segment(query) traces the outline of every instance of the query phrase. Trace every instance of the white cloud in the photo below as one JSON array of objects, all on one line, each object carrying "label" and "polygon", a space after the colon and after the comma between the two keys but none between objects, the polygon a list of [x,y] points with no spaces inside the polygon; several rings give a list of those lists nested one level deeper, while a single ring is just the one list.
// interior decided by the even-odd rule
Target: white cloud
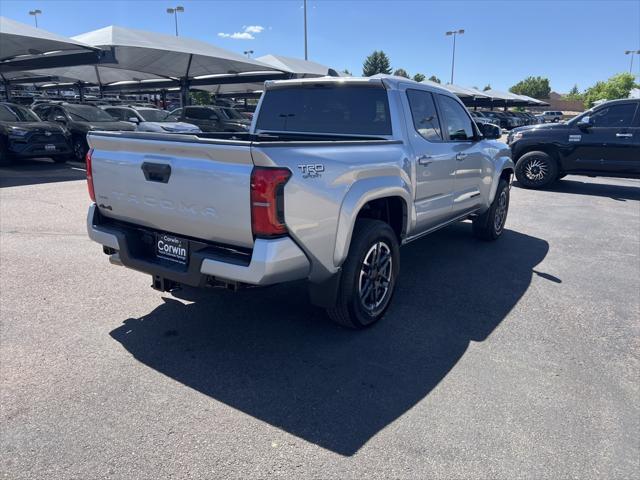
[{"label": "white cloud", "polygon": [[226,38],[242,40],[254,40],[255,38],[254,34],[258,34],[264,31],[264,27],[259,25],[252,25],[246,26],[241,27],[244,28],[242,32],[227,33],[221,32],[217,35],[222,38]]},{"label": "white cloud", "polygon": [[263,26],[255,25],[252,26],[243,26],[244,32],[251,33],[261,33],[264,29],[265,28]]},{"label": "white cloud", "polygon": [[232,34],[220,32],[218,35],[219,37],[226,38],[245,40],[252,40],[256,38],[250,33],[246,32],[235,32]]}]

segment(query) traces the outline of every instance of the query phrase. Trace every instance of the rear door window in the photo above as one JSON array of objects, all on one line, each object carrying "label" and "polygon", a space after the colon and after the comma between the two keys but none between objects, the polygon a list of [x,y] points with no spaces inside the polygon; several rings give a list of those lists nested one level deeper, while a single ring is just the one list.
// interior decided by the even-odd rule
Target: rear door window
[{"label": "rear door window", "polygon": [[406,92],[412,115],[413,123],[416,130],[421,136],[430,141],[438,141],[442,140],[442,136],[440,124],[433,96],[430,92],[413,89],[408,89]]},{"label": "rear door window", "polygon": [[322,85],[298,86],[272,89],[265,92],[258,116],[256,128],[263,131],[282,132],[290,132],[380,136],[392,134],[392,130],[386,89],[381,86],[343,85]]},{"label": "rear door window", "polygon": [[443,125],[449,140],[454,141],[463,141],[472,140],[475,135],[471,119],[462,106],[455,100],[448,96],[438,94],[440,106],[443,118]]}]

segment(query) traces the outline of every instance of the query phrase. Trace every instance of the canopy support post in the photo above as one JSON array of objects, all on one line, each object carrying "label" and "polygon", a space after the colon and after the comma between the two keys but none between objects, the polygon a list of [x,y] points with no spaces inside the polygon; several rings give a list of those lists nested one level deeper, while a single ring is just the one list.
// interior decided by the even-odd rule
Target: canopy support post
[{"label": "canopy support post", "polygon": [[187,78],[182,78],[180,82],[180,101],[181,107],[186,107],[189,103],[189,83]]},{"label": "canopy support post", "polygon": [[2,80],[3,84],[5,88],[5,93],[6,99],[9,103],[11,101],[10,88],[10,84],[8,80],[0,73],[0,76]]},{"label": "canopy support post", "polygon": [[78,82],[77,84],[77,88],[80,102],[83,103],[84,103],[84,88],[82,82]]},{"label": "canopy support post", "polygon": [[186,70],[184,77],[180,81],[180,93],[181,107],[186,107],[189,103],[189,72],[193,57],[193,54],[190,54],[189,57]]},{"label": "canopy support post", "polygon": [[162,89],[160,93],[162,106],[162,109],[166,109],[167,108],[166,93],[167,93],[166,90]]},{"label": "canopy support post", "polygon": [[94,68],[96,76],[97,82],[98,80],[99,94],[101,99],[104,98],[103,89],[103,87],[99,73],[98,66],[94,64]]},{"label": "canopy support post", "polygon": [[167,109],[167,91],[165,90],[160,90],[160,100],[162,103],[162,109],[165,110]]}]

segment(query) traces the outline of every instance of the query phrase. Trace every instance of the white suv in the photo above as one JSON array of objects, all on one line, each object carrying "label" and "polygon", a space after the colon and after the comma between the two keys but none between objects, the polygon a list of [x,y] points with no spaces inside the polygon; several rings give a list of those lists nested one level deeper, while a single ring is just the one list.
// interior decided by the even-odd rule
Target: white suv
[{"label": "white suv", "polygon": [[543,122],[551,122],[556,123],[562,120],[563,114],[563,112],[559,111],[545,111],[538,117],[541,118]]}]

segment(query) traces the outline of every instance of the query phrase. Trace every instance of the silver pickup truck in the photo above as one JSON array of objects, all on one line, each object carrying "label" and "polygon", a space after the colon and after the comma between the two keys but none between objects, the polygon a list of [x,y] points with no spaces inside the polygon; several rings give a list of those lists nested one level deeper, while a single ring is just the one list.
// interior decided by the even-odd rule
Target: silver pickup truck
[{"label": "silver pickup truck", "polygon": [[446,90],[395,77],[380,76],[365,78],[325,78],[267,82],[249,133],[183,134],[91,132],[88,137],[87,174],[91,204],[88,214],[88,234],[102,246],[112,263],[151,274],[153,288],[169,292],[183,285],[237,288],[248,285],[259,286],[304,279],[309,282],[311,302],[325,308],[334,321],[352,328],[363,328],[381,319],[389,305],[398,280],[400,261],[399,247],[454,222],[471,219],[476,237],[490,241],[502,235],[508,210],[511,179],[514,171],[509,148],[497,140],[500,130],[493,125],[476,126],[461,102]]}]

